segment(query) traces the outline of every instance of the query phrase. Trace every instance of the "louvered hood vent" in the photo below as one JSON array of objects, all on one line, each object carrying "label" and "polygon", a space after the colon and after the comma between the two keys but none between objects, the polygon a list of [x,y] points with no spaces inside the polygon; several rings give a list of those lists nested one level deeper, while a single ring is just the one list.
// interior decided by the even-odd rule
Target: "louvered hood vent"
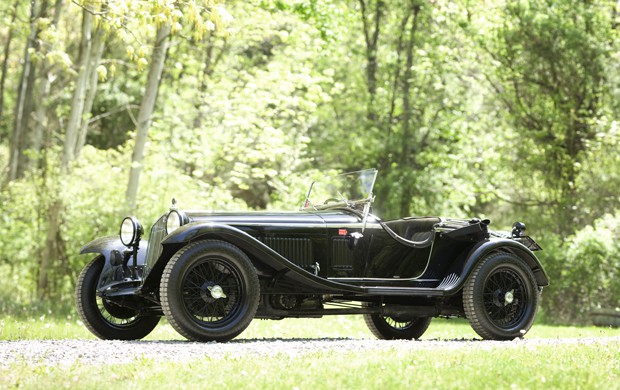
[{"label": "louvered hood vent", "polygon": [[290,261],[301,267],[308,267],[314,264],[312,250],[311,242],[309,239],[301,238],[291,238],[269,237],[265,237],[261,241],[275,251]]}]

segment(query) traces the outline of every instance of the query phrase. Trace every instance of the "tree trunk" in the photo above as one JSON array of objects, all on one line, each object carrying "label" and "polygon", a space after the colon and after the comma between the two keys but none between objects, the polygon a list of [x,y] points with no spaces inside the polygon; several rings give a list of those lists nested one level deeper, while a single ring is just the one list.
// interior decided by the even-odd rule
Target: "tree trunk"
[{"label": "tree trunk", "polygon": [[378,56],[377,56],[382,14],[385,3],[381,0],[377,0],[374,16],[374,20],[372,20],[372,29],[368,17],[367,5],[365,0],[359,0],[361,6],[363,27],[366,46],[366,72],[367,88],[369,95],[368,107],[367,112],[367,116],[370,121],[374,121],[378,118],[375,109],[375,103],[377,84]]},{"label": "tree trunk", "polygon": [[[57,195],[52,204],[48,210],[47,219],[48,223],[45,244],[41,251],[39,267],[39,274],[37,288],[37,294],[40,299],[50,296],[50,279],[49,275],[56,261],[61,257],[60,249],[60,224],[61,212],[63,205],[61,200]],[[50,85],[50,76],[49,71],[40,72],[45,75],[44,79],[39,80],[37,87],[38,92],[37,97],[38,101],[35,113],[35,125],[32,132],[31,148],[35,150],[41,150],[43,142],[43,136],[44,132],[47,127],[47,107],[45,100],[49,93]],[[64,0],[56,0],[54,15],[52,23],[55,27],[58,24],[64,3]],[[50,181],[56,180],[52,177]]]},{"label": "tree trunk", "polygon": [[[92,44],[88,66],[88,72],[89,83],[86,94],[83,111],[82,121],[77,138],[77,142],[75,148],[75,156],[77,157],[86,143],[86,140],[93,103],[96,95],[98,80],[98,74],[97,70],[105,47],[104,32],[102,26],[98,26],[93,35]],[[101,6],[104,7],[105,3]]]},{"label": "tree trunk", "polygon": [[204,65],[203,70],[199,75],[200,84],[198,90],[198,97],[194,104],[196,115],[193,122],[194,129],[202,127],[203,117],[204,112],[203,108],[209,85],[209,80],[214,72],[217,65],[227,50],[227,42],[225,39],[221,49],[215,56],[214,54],[216,39],[216,35],[212,32],[207,39],[205,54],[205,58],[203,62]]},{"label": "tree trunk", "polygon": [[61,209],[62,209],[62,202],[57,198],[50,207],[48,215],[48,227],[46,236],[45,245],[41,254],[41,259],[39,267],[39,271],[37,289],[37,295],[39,299],[42,299],[49,296],[49,276],[53,261],[59,257],[58,249],[58,238]]},{"label": "tree trunk", "polygon": [[128,186],[126,194],[126,198],[127,206],[130,212],[135,209],[140,176],[144,157],[144,150],[151,121],[151,117],[155,104],[168,46],[168,38],[170,31],[170,24],[166,23],[158,28],[154,47],[151,60],[147,82],[139,112],[136,133],[136,139],[133,153]]},{"label": "tree trunk", "polygon": [[11,140],[8,178],[8,181],[13,181],[23,175],[23,167],[20,167],[20,160],[24,150],[23,142],[25,129],[24,123],[27,123],[30,112],[28,108],[32,99],[32,86],[28,84],[34,71],[31,60],[31,49],[36,48],[36,38],[38,30],[37,23],[40,13],[40,4],[38,0],[31,0],[31,7],[30,32],[28,37],[24,53],[24,63],[19,85],[17,101],[15,107],[14,123]]},{"label": "tree trunk", "polygon": [[4,49],[4,55],[2,64],[1,68],[0,87],[0,120],[1,122],[4,112],[4,93],[6,81],[6,77],[8,68],[8,61],[10,53],[10,49],[14,32],[13,26],[15,22],[17,14],[17,10],[20,0],[15,0],[13,7],[13,12],[11,16],[11,20],[9,28],[7,35],[6,42]]},{"label": "tree trunk", "polygon": [[[415,35],[418,25],[418,15],[421,7],[413,5],[413,18],[407,45],[406,56],[406,65],[403,80],[403,88],[402,90],[403,98],[402,131],[400,165],[406,170],[413,170],[414,155],[417,149],[414,144],[416,142],[411,133],[412,124],[411,105],[411,84],[413,61],[413,51],[415,44]],[[405,180],[402,185],[402,190],[400,206],[400,215],[405,216],[409,215],[411,199],[413,195],[413,189],[414,183],[410,180]]]},{"label": "tree trunk", "polygon": [[88,85],[88,71],[90,58],[91,46],[92,14],[85,9],[83,9],[82,33],[80,47],[80,59],[78,65],[78,75],[73,96],[71,110],[67,124],[63,153],[61,169],[66,171],[70,163],[74,159],[79,130],[83,113],[86,96],[86,92]]},{"label": "tree trunk", "polygon": [[[36,82],[36,98],[34,114],[34,121],[29,144],[29,149],[39,152],[42,150],[45,130],[48,129],[48,106],[47,102],[50,90],[51,81],[54,77],[52,70],[53,66],[48,63],[48,61],[44,60],[41,67],[41,75]],[[52,26],[58,26],[62,10],[64,4],[64,0],[57,0],[56,2]],[[28,169],[33,163],[32,159],[28,159],[27,164],[24,168]],[[41,158],[37,157],[40,163]]]}]

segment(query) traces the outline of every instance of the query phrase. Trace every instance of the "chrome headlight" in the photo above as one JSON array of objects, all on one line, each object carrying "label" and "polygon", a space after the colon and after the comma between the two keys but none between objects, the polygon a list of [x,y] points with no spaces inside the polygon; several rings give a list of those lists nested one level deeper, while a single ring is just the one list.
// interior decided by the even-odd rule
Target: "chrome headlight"
[{"label": "chrome headlight", "polygon": [[176,210],[171,210],[168,214],[166,224],[166,234],[170,234],[188,222],[188,218],[182,211]]},{"label": "chrome headlight", "polygon": [[133,217],[127,217],[122,220],[120,231],[120,239],[123,244],[128,247],[133,246],[140,238],[143,233],[143,227],[137,219]]}]

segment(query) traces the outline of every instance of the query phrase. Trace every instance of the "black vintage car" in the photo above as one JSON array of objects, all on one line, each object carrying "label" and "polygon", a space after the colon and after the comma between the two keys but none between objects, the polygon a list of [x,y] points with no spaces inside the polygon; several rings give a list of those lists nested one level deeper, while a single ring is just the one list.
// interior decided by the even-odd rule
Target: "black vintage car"
[{"label": "black vintage car", "polygon": [[534,240],[524,234],[525,225],[517,222],[510,233],[495,232],[488,229],[489,221],[477,219],[461,220],[432,217],[410,217],[384,221],[372,214],[373,188],[377,171],[373,169],[329,177],[312,183],[304,204],[299,212],[259,212],[227,213],[181,210],[173,199],[172,208],[152,225],[148,242],[142,238],[143,228],[136,218],[128,217],[121,222],[120,237],[99,238],[83,247],[80,253],[97,253],[96,257],[81,271],[77,286],[77,309],[83,321],[91,332],[103,339],[140,339],[149,334],[163,315],[182,336],[195,341],[227,341],[239,335],[254,318],[271,319],[318,317],[329,315],[362,314],[372,334],[384,339],[417,339],[426,331],[433,317],[466,317],[475,331],[484,339],[504,340],[524,336],[534,321],[542,288],[548,285],[548,277],[533,251],[541,250]]}]

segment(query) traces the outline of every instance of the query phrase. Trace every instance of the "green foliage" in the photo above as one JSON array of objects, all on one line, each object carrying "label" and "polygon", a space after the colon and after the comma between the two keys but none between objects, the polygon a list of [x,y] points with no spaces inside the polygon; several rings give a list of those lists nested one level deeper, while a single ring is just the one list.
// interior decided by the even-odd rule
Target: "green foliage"
[{"label": "green foliage", "polygon": [[[307,130],[312,124],[317,105],[329,97],[320,85],[332,80],[312,70],[313,51],[300,51],[293,43],[303,44],[307,39],[308,27],[299,26],[292,28],[297,21],[285,15],[273,20],[268,12],[259,10],[253,11],[253,20],[242,7],[232,9],[238,15],[236,40],[222,45],[216,40],[207,44],[212,53],[201,58],[187,52],[188,60],[182,71],[190,75],[161,87],[165,92],[162,117],[154,123],[153,136],[162,145],[158,152],[167,156],[173,166],[206,188],[218,187],[229,191],[250,208],[263,209],[292,195],[296,201],[291,203],[297,205],[301,190],[291,195],[287,178],[294,177],[306,160],[305,155],[308,142]],[[214,75],[214,80],[203,78],[208,67],[227,69],[223,73]],[[176,98],[180,85],[185,87],[182,101]],[[182,53],[185,49],[179,46],[172,51]],[[201,88],[192,88],[198,82]]]},{"label": "green foliage", "polygon": [[[542,258],[553,283],[543,294],[543,314],[547,320],[586,322],[586,313],[598,304],[615,305],[598,286],[618,290],[609,267],[616,252],[600,238],[614,229],[607,223],[620,204],[620,139],[617,119],[620,112],[619,41],[615,2],[537,1],[502,2],[375,0],[338,1],[328,0],[297,1],[259,0],[223,4],[216,1],[65,2],[55,26],[53,1],[37,23],[37,45],[33,52],[33,88],[44,93],[32,103],[29,128],[37,124],[44,128],[40,149],[23,152],[35,162],[23,178],[0,187],[0,219],[9,232],[0,237],[0,282],[14,287],[15,300],[26,303],[34,299],[44,248],[54,246],[50,299],[63,304],[71,301],[74,279],[87,258],[77,254],[81,246],[97,236],[117,234],[122,212],[138,111],[142,99],[154,28],[169,22],[173,31],[149,135],[136,213],[146,227],[177,198],[181,206],[214,209],[297,209],[312,178],[328,170],[349,171],[374,167],[379,169],[374,210],[383,219],[409,214],[491,218],[495,229],[506,229],[516,220],[526,221],[529,233],[543,244]],[[94,25],[105,29],[105,50],[97,71],[100,78],[89,123],[87,145],[65,178],[58,166],[80,58],[81,5],[95,12]],[[24,48],[30,31],[30,3],[9,1],[0,5],[0,62],[10,33],[14,40],[8,54],[0,129],[0,169],[8,165],[14,116],[22,72]],[[62,205],[57,236],[46,244],[51,210],[58,200]],[[11,23],[14,5],[18,17]]]},{"label": "green foliage", "polygon": [[620,203],[620,194],[618,190],[620,186],[620,140],[620,131],[618,122],[609,118],[610,114],[596,124],[596,137],[588,143],[587,151],[582,162],[578,164],[579,175],[576,181],[576,187],[580,189],[580,197],[576,207],[580,212],[580,225],[587,224],[607,213],[614,212]]},{"label": "green foliage", "polygon": [[545,290],[543,297],[543,303],[548,313],[552,313],[550,320],[560,323],[568,323],[574,321],[581,323],[590,323],[592,311],[598,309],[614,309],[620,307],[620,245],[618,239],[620,235],[620,214],[603,216],[579,231],[573,236],[569,237],[563,245],[553,245],[549,247],[551,253],[545,256],[553,282],[552,286]]},{"label": "green foliage", "polygon": [[[13,301],[26,303],[33,298],[39,269],[49,223],[47,213],[52,202],[61,199],[64,206],[57,239],[62,245],[59,261],[51,269],[52,293],[49,297],[58,307],[73,304],[73,289],[79,272],[91,255],[79,255],[80,248],[95,238],[103,236],[116,236],[123,216],[124,192],[129,172],[130,150],[126,145],[118,149],[100,150],[87,146],[82,152],[81,158],[72,168],[72,173],[59,181],[60,175],[49,172],[43,177],[42,172],[22,180],[9,183],[0,194],[0,216],[9,233],[0,237],[0,276],[4,282],[15,287],[11,291]],[[200,207],[218,209],[234,208],[239,209],[245,207],[220,187],[208,186],[188,176],[172,171],[166,161],[152,154],[144,174],[143,188],[146,195],[140,199],[137,212],[148,233],[151,223],[168,209],[172,198],[176,197],[184,207]]]},{"label": "green foliage", "polygon": [[[517,191],[508,188],[504,190],[514,202],[526,205],[546,220],[545,224],[559,234],[566,235],[574,232],[573,225],[588,223],[580,207],[591,188],[579,186],[582,164],[597,140],[597,132],[608,132],[613,115],[607,108],[613,98],[609,88],[618,82],[607,72],[618,47],[612,12],[607,12],[602,5],[616,6],[606,2],[546,1],[531,0],[511,3],[488,12],[478,11],[475,37],[490,60],[491,67],[483,70],[494,97],[500,123],[505,124],[511,134],[504,156],[512,160]],[[607,210],[600,210],[594,217],[600,216]]]}]

